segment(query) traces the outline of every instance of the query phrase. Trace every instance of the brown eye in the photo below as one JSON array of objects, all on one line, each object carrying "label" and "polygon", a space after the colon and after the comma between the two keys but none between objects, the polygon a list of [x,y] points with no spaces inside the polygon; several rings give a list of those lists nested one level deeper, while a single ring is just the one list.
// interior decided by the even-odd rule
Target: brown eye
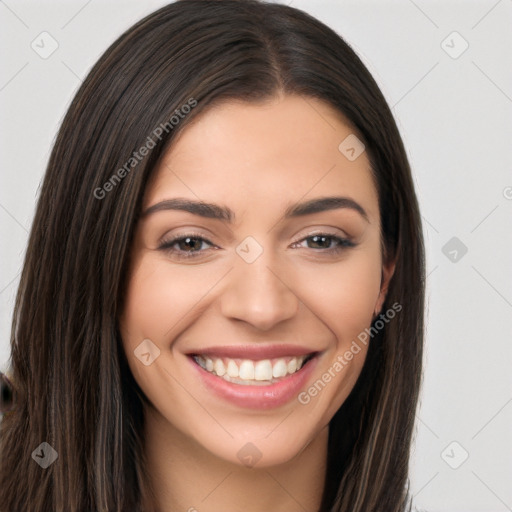
[{"label": "brown eye", "polygon": [[300,244],[306,241],[307,245],[306,248],[315,250],[319,252],[336,253],[340,252],[348,248],[354,247],[356,244],[347,238],[343,238],[331,233],[317,233],[319,234],[310,235],[296,243]]},{"label": "brown eye", "polygon": [[159,247],[159,249],[170,253],[178,258],[189,258],[198,256],[207,251],[207,249],[201,250],[201,249],[205,244],[213,246],[213,244],[201,236],[190,234],[191,235],[180,236],[163,242]]},{"label": "brown eye", "polygon": [[313,247],[310,244],[310,248],[316,248],[326,249],[330,248],[332,240],[335,238],[333,237],[321,235],[315,235],[307,239],[312,241]]}]

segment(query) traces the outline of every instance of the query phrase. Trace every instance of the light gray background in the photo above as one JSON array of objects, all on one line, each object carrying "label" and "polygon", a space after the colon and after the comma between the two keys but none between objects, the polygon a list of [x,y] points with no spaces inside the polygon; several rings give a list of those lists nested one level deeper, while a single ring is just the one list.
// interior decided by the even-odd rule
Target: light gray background
[{"label": "light gray background", "polygon": [[[411,483],[417,509],[432,511],[512,511],[512,278],[512,1],[354,1],[285,0],[328,23],[350,43],[374,75],[393,110],[410,157],[424,220],[428,263],[428,314],[424,381],[414,449],[411,456]],[[1,247],[0,296],[0,368],[6,369],[9,357],[9,331],[15,293],[38,189],[58,126],[80,82],[98,57],[121,32],[166,1],[28,1],[0,0],[1,60],[0,83],[1,147],[0,232]],[[46,30],[60,46],[45,60],[30,47],[32,42],[49,49],[50,39],[41,42],[41,33]],[[458,239],[443,249],[453,236]],[[469,48],[458,56],[467,41]]]}]

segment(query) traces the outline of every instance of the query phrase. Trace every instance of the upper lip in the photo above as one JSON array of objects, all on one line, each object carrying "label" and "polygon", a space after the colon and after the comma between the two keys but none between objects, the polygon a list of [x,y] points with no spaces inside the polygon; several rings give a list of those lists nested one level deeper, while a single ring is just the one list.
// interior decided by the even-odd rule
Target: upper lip
[{"label": "upper lip", "polygon": [[250,359],[257,360],[270,359],[289,356],[299,356],[312,354],[318,351],[302,346],[283,343],[285,344],[261,345],[232,345],[208,347],[197,350],[189,351],[187,355],[204,355],[222,358],[223,357],[233,359]]}]

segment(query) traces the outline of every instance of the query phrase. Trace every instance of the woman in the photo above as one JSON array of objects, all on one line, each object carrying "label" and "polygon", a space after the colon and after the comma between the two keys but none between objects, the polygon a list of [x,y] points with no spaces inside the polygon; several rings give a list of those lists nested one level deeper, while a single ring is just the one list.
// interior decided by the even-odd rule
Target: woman
[{"label": "woman", "polygon": [[424,255],[419,211],[405,150],[391,113],[373,78],[347,44],[329,28],[297,9],[249,0],[182,0],[158,10],[129,29],[102,56],[80,88],[64,120],[51,155],[34,220],[15,308],[12,338],[12,382],[16,396],[15,407],[4,416],[0,427],[0,506],[2,511],[262,510],[285,511],[404,511],[410,504],[407,488],[408,459],[421,376],[424,293]]}]

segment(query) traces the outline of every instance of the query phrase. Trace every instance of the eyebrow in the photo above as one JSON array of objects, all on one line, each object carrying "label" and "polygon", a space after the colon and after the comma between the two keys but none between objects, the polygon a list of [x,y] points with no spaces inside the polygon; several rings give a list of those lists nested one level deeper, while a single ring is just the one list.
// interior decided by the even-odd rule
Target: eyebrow
[{"label": "eyebrow", "polygon": [[[235,215],[230,208],[222,206],[216,204],[182,198],[174,198],[161,201],[149,207],[142,214],[143,218],[153,213],[161,211],[172,210],[185,211],[198,216],[219,220],[230,223],[234,223]],[[369,219],[367,213],[361,205],[352,199],[345,197],[334,196],[313,199],[306,202],[293,204],[286,209],[284,215],[285,219],[298,217],[335,209],[349,209],[357,212],[369,223]]]}]

